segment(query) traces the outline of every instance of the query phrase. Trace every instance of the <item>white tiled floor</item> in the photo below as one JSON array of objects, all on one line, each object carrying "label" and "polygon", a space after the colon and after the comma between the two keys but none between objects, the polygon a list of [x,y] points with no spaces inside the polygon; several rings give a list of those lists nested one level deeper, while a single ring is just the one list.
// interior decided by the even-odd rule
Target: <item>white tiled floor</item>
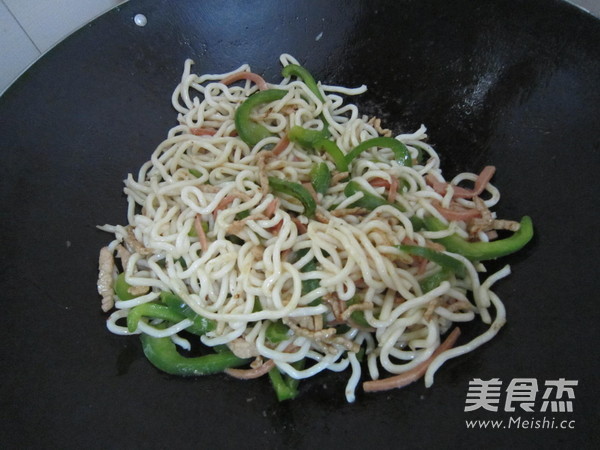
[{"label": "white tiled floor", "polygon": [[[92,19],[127,0],[0,0],[0,94],[4,91],[19,75],[41,55],[69,34],[87,23]],[[571,0],[571,2],[582,7],[600,18],[600,0]]]}]

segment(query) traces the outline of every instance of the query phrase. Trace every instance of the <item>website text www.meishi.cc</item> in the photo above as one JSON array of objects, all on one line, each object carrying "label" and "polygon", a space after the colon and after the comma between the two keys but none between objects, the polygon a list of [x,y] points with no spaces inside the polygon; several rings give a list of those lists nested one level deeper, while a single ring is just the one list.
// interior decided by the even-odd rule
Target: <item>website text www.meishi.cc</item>
[{"label": "website text www.meishi.cc", "polygon": [[558,419],[554,417],[550,418],[546,417],[538,418],[533,417],[527,418],[518,416],[516,417],[511,417],[507,420],[503,419],[466,419],[465,424],[467,429],[561,429],[566,430],[575,428],[575,419]]}]

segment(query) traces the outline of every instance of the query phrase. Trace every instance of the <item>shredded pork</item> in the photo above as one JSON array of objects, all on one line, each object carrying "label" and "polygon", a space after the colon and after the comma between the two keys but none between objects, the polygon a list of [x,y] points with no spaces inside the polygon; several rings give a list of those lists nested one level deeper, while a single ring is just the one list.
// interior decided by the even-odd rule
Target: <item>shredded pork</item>
[{"label": "shredded pork", "polygon": [[498,220],[494,218],[491,212],[487,207],[481,198],[476,196],[472,198],[476,206],[476,210],[480,212],[481,216],[480,218],[475,218],[470,221],[468,227],[469,234],[472,236],[476,236],[480,232],[484,232],[486,233],[497,230],[507,230],[517,232],[520,226],[519,222],[508,220]]},{"label": "shredded pork", "polygon": [[113,277],[115,266],[113,254],[108,247],[104,247],[100,250],[99,259],[99,275],[97,285],[98,292],[102,296],[101,307],[104,312],[110,311],[114,305],[114,294],[113,285],[114,281]]},{"label": "shredded pork", "polygon": [[381,126],[381,119],[374,116],[367,122],[367,123],[373,126],[374,129],[382,136],[387,137],[391,137],[392,135],[392,131],[388,129],[383,129]]},{"label": "shredded pork", "polygon": [[237,357],[242,358],[247,358],[256,357],[260,355],[254,343],[249,342],[242,338],[237,338],[227,344],[229,348]]},{"label": "shredded pork", "polygon": [[336,329],[332,327],[318,330],[311,330],[300,326],[290,319],[284,317],[283,322],[298,336],[305,337],[323,345],[323,346],[328,353],[338,353],[337,345],[341,346],[350,351],[355,353],[359,351],[360,345],[342,336],[336,335]]},{"label": "shredded pork", "polygon": [[153,250],[146,247],[137,239],[132,228],[133,227],[127,227],[127,234],[124,239],[127,246],[129,250],[139,254],[143,256],[149,256],[153,254]]}]

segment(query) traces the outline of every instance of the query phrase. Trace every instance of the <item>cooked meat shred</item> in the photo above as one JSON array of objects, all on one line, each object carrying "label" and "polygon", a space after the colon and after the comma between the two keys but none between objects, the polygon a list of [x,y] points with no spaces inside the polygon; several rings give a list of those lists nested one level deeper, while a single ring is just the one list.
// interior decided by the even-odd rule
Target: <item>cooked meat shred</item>
[{"label": "cooked meat shred", "polygon": [[381,119],[374,116],[370,119],[369,118],[368,124],[372,125],[375,130],[382,136],[386,137],[390,137],[393,135],[392,134],[391,130],[387,129],[383,129],[381,126]]},{"label": "cooked meat shred", "polygon": [[128,264],[129,259],[131,255],[131,253],[122,245],[120,244],[116,246],[117,255],[121,261],[121,263],[123,270],[125,270]]},{"label": "cooked meat shred", "polygon": [[359,311],[372,310],[373,308],[373,303],[364,302],[360,303],[351,305],[347,308],[345,310],[342,315],[342,320],[347,321],[350,317],[355,311]]},{"label": "cooked meat shred", "polygon": [[115,266],[113,254],[108,247],[104,247],[100,250],[99,259],[99,273],[97,285],[98,292],[102,297],[101,307],[104,312],[110,311],[114,305],[114,289],[113,291],[114,278],[113,280]]},{"label": "cooked meat shred", "polygon": [[334,186],[342,180],[343,180],[349,176],[349,172],[336,172],[338,173],[333,174],[331,180],[331,185]]},{"label": "cooked meat shred", "polygon": [[153,250],[146,247],[136,238],[134,233],[132,227],[127,227],[127,234],[125,237],[125,242],[130,250],[134,252],[138,253],[143,256],[149,256],[153,254]]},{"label": "cooked meat shred", "polygon": [[336,345],[342,346],[348,350],[355,353],[359,351],[360,347],[358,344],[342,336],[336,336],[336,329],[332,327],[318,330],[311,330],[301,327],[292,320],[288,318],[284,318],[283,321],[297,336],[305,337],[321,344],[328,353],[337,353]]},{"label": "cooked meat shred", "polygon": [[351,208],[347,208],[337,209],[330,212],[332,216],[338,217],[342,217],[348,215],[365,215],[369,213],[369,212],[370,211],[365,208],[357,207],[353,207]]},{"label": "cooked meat shred", "polygon": [[237,338],[227,344],[229,348],[237,357],[242,358],[249,358],[259,356],[259,353],[254,343],[249,342],[242,338]]},{"label": "cooked meat shred", "polygon": [[508,220],[500,220],[494,219],[492,214],[485,204],[485,203],[481,198],[476,196],[473,199],[477,210],[481,211],[481,217],[472,219],[469,223],[468,229],[470,236],[475,236],[480,232],[487,232],[495,230],[507,230],[517,232],[520,226],[519,222]]},{"label": "cooked meat shred", "polygon": [[269,186],[268,182],[267,169],[268,161],[276,156],[272,151],[260,151],[257,156],[257,166],[259,170],[259,179],[262,193],[265,195],[269,192]]},{"label": "cooked meat shred", "polygon": [[143,295],[149,292],[150,288],[151,287],[145,286],[140,285],[138,286],[130,286],[127,290],[129,294],[136,296]]}]

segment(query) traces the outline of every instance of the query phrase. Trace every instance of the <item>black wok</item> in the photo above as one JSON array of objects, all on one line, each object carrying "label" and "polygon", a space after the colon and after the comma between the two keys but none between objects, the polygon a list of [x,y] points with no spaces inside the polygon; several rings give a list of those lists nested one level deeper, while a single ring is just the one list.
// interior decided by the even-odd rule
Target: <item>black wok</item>
[{"label": "black wok", "polygon": [[[8,448],[203,448],[214,447],[324,448],[467,447],[476,445],[590,448],[598,446],[598,243],[597,175],[600,168],[600,21],[568,4],[551,0],[483,0],[235,2],[135,0],[106,14],[66,39],[28,70],[0,99],[1,272],[0,335],[0,446]],[[508,311],[508,323],[495,340],[472,353],[449,362],[437,373],[435,386],[427,390],[421,381],[401,390],[377,394],[359,393],[356,404],[344,403],[345,376],[328,373],[302,383],[299,399],[279,405],[266,379],[242,382],[222,376],[183,380],[161,374],[144,359],[138,339],[114,336],[106,330],[95,287],[97,250],[110,238],[95,228],[96,224],[124,222],[126,209],[121,182],[128,172],[136,171],[177,120],[169,100],[187,57],[195,59],[198,73],[228,71],[246,61],[267,79],[278,80],[281,52],[290,52],[324,82],[349,86],[367,84],[370,90],[356,101],[365,113],[379,115],[394,131],[410,131],[425,123],[447,177],[464,170],[476,172],[488,163],[497,166],[495,182],[503,194],[497,213],[512,220],[529,213],[535,222],[536,238],[524,251],[495,265],[510,263],[514,274],[497,285]],[[469,380],[499,378],[505,388],[517,378],[535,378],[539,385],[534,413],[505,410],[464,412]],[[468,429],[465,420],[518,418],[568,420],[573,429]],[[571,412],[539,412],[546,380],[577,380]],[[149,24],[139,28],[132,20],[135,14],[144,13]],[[474,325],[464,328],[467,338],[484,329]]]}]

